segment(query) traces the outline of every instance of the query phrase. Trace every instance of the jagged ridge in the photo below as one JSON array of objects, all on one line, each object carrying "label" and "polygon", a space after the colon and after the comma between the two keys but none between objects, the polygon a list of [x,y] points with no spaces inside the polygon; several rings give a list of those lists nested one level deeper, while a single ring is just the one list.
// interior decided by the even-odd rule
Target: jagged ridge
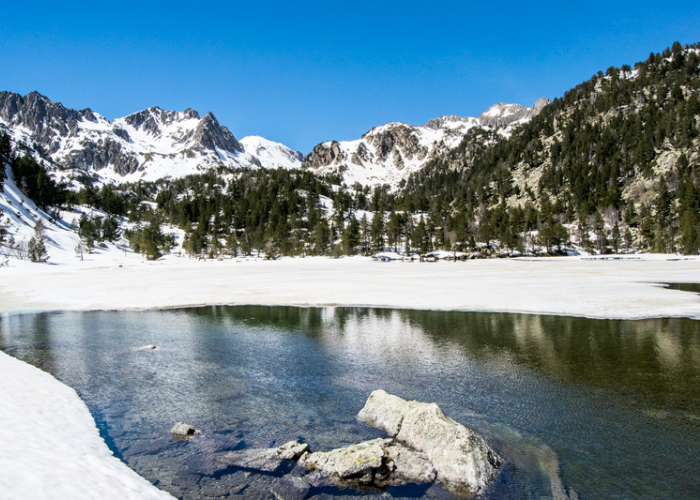
[{"label": "jagged ridge", "polygon": [[[168,111],[153,107],[110,121],[89,109],[79,111],[70,109],[35,92],[23,96],[10,92],[0,92],[0,126],[6,128],[16,142],[22,143],[58,165],[95,174],[99,179],[124,180],[146,179],[153,180],[163,177],[177,177],[212,168],[265,167],[297,168],[302,164],[303,155],[280,144],[259,137],[239,142],[227,127],[220,124],[212,113],[207,113],[201,119],[198,112],[189,108],[182,112]],[[252,151],[246,150],[245,143],[251,145]]]},{"label": "jagged ridge", "polygon": [[508,136],[516,126],[529,121],[541,111],[550,101],[542,97],[531,108],[518,104],[496,104],[476,118],[451,115],[436,118],[419,127],[403,123],[390,123],[371,129],[358,140],[341,142],[333,141],[318,144],[308,156],[303,167],[319,173],[339,173],[347,184],[358,182],[363,185],[388,184],[394,188],[413,173],[423,169],[431,159],[441,157],[461,143],[467,132],[476,127],[497,131],[501,136]]}]

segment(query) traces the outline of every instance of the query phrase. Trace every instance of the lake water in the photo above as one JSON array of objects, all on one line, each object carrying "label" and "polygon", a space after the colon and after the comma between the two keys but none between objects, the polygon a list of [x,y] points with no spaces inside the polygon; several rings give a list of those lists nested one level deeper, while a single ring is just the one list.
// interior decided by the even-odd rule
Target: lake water
[{"label": "lake water", "polygon": [[[507,462],[498,478],[479,499],[559,499],[699,498],[700,482],[700,322],[688,319],[617,321],[535,315],[338,308],[251,307],[237,306],[139,312],[73,312],[10,316],[0,320],[0,349],[47,371],[77,390],[88,406],[110,448],[133,469],[163,489],[183,498],[271,498],[278,476],[230,468],[213,474],[201,466],[211,455],[223,450],[276,446],[293,439],[306,440],[313,450],[327,450],[383,435],[354,419],[370,392],[380,388],[404,398],[438,403],[447,415],[483,434]],[[448,498],[445,489],[409,486],[361,495],[379,498]],[[187,441],[174,441],[168,432],[176,421],[186,421],[205,431],[203,436]],[[308,498],[358,498],[358,492],[323,487],[309,491]],[[155,351],[137,350],[145,344],[156,344]]]}]

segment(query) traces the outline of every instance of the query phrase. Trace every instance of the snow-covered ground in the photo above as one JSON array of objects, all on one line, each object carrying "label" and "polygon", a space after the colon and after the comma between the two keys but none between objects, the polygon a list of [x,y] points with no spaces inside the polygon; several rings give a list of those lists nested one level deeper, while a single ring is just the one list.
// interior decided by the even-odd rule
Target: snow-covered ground
[{"label": "snow-covered ground", "polygon": [[0,271],[0,310],[4,313],[55,310],[135,309],[181,307],[208,304],[257,304],[304,306],[337,305],[446,310],[497,311],[553,314],[626,319],[666,316],[700,316],[700,297],[695,294],[663,288],[658,284],[672,282],[700,282],[700,259],[668,255],[635,255],[614,260],[586,257],[475,260],[463,262],[380,262],[364,257],[340,258],[284,258],[280,260],[232,259],[201,261],[171,255],[153,263],[113,253],[97,259],[56,266],[14,261]]}]

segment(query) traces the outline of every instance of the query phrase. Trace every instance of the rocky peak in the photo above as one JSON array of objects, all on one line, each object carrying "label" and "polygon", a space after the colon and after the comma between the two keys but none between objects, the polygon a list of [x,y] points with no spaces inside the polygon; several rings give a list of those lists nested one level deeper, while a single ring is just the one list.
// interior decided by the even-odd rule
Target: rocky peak
[{"label": "rocky peak", "polygon": [[472,119],[468,118],[463,118],[458,115],[455,114],[451,115],[447,115],[432,119],[422,126],[434,130],[439,130],[443,128],[448,124],[453,123],[463,123]]},{"label": "rocky peak", "polygon": [[546,105],[550,103],[550,100],[546,98],[539,98],[531,108],[518,104],[499,103],[491,107],[480,115],[478,119],[481,125],[494,128],[507,127],[519,121],[528,121],[538,114]]},{"label": "rocky peak", "polygon": [[188,109],[186,113],[181,113],[173,111],[166,111],[156,106],[131,114],[124,118],[125,122],[135,128],[140,129],[154,136],[162,134],[162,126],[168,126],[182,119],[187,112],[191,116],[192,112],[197,115],[196,111]]},{"label": "rocky peak", "polygon": [[243,148],[227,127],[220,125],[214,115],[209,111],[201,120],[196,129],[193,138],[204,147],[213,151],[217,148],[231,152],[244,152]]},{"label": "rocky peak", "polygon": [[58,139],[75,135],[78,122],[83,121],[86,113],[66,108],[60,103],[54,102],[35,91],[23,96],[10,92],[0,92],[0,119],[9,127],[22,127],[30,131],[35,140],[41,143],[44,150],[53,153],[60,147]]},{"label": "rocky peak", "polygon": [[547,97],[542,97],[537,100],[531,109],[532,116],[534,116],[538,115],[545,106],[551,103],[550,99],[546,98]]},{"label": "rocky peak", "polygon": [[199,113],[195,110],[191,108],[187,108],[183,113],[184,118],[189,119],[200,119]]}]

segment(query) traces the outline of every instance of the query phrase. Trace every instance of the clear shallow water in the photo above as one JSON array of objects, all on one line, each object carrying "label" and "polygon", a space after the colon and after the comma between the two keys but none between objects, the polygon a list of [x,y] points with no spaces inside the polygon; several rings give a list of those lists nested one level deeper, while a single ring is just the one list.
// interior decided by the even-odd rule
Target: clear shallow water
[{"label": "clear shallow water", "polygon": [[[210,476],[201,464],[220,450],[276,446],[292,439],[305,439],[315,451],[330,449],[382,435],[354,419],[370,392],[380,387],[403,398],[437,402],[447,415],[481,432],[508,462],[495,483],[479,499],[557,498],[697,498],[700,485],[697,474],[700,452],[700,322],[686,319],[660,319],[640,321],[609,321],[534,315],[334,308],[246,307],[240,306],[142,312],[55,313],[5,317],[0,322],[0,348],[51,373],[77,390],[91,411],[108,445],[132,468],[162,488],[182,498],[271,498],[279,477],[231,469]],[[444,498],[445,491],[414,486],[365,495],[386,498]],[[184,442],[173,441],[168,431],[177,420],[192,423],[205,432],[203,437]],[[352,491],[317,489],[308,494],[314,498],[359,497]],[[137,347],[155,343],[157,350],[140,352]]]}]

